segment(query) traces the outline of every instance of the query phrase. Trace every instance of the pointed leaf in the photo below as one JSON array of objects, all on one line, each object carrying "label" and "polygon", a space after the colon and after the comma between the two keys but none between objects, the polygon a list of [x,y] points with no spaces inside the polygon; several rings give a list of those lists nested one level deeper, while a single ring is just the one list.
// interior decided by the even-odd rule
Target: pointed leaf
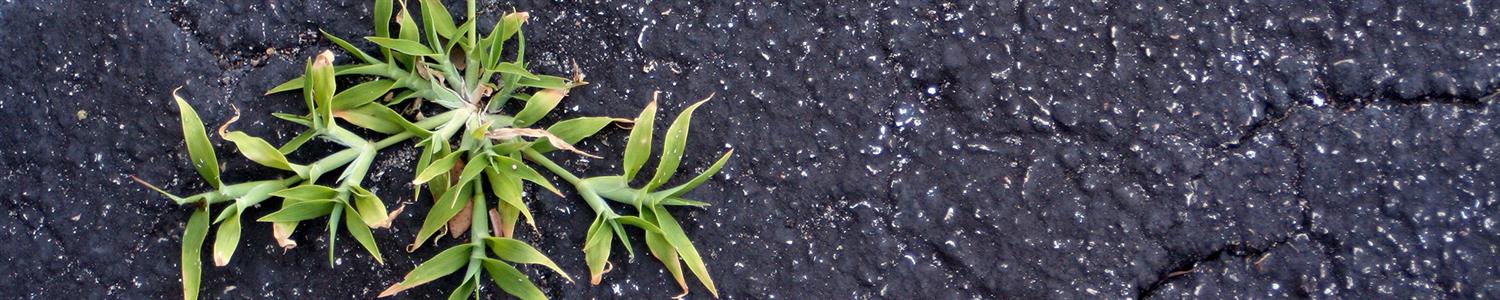
[{"label": "pointed leaf", "polygon": [[383,201],[377,196],[362,187],[356,186],[352,186],[352,193],[354,206],[365,225],[372,228],[384,228],[390,225],[389,213]]},{"label": "pointed leaf", "polygon": [[421,285],[454,272],[466,265],[474,248],[473,244],[464,244],[447,249],[438,254],[431,259],[419,265],[406,275],[402,281],[381,292],[378,297],[387,297],[408,289]]},{"label": "pointed leaf", "polygon": [[379,60],[369,55],[346,41],[323,30],[319,30],[325,38],[329,40],[355,57],[367,63],[374,64],[382,63]]},{"label": "pointed leaf", "polygon": [[649,232],[653,232],[660,233],[661,231],[657,226],[646,220],[640,217],[632,216],[620,216],[614,218],[614,221],[624,224],[629,225],[635,226],[644,230],[649,233]]},{"label": "pointed leaf", "polygon": [[325,200],[332,199],[337,196],[338,191],[328,187],[308,184],[291,188],[285,189],[271,193],[270,195],[289,199],[308,200]]},{"label": "pointed leaf", "polygon": [[182,130],[189,153],[189,157],[198,173],[216,189],[220,187],[219,167],[213,147],[207,136],[205,127],[195,110],[177,94],[178,89],[173,91],[173,97],[179,108]]},{"label": "pointed leaf", "polygon": [[492,279],[498,287],[507,293],[523,300],[542,300],[547,298],[535,284],[523,273],[513,267],[498,260],[487,258],[482,258],[481,264],[486,272]]},{"label": "pointed leaf", "polygon": [[639,116],[635,119],[634,124],[631,130],[623,156],[623,177],[626,182],[632,180],[649,158],[652,147],[652,137],[654,128],[654,120],[657,108],[656,102],[653,95],[653,101],[649,103]]},{"label": "pointed leaf", "polygon": [[208,207],[204,205],[194,211],[189,219],[182,237],[181,264],[182,281],[184,292],[184,299],[189,300],[197,299],[200,291],[201,273],[201,251],[203,243],[206,237],[209,224],[209,214]]},{"label": "pointed leaf", "polygon": [[277,149],[261,138],[250,136],[240,131],[233,131],[222,135],[223,138],[234,143],[239,151],[247,158],[261,165],[282,170],[298,172],[303,167],[296,164],[290,163],[284,155]]},{"label": "pointed leaf", "polygon": [[[655,232],[645,232],[645,239],[649,250],[657,259],[663,263],[664,267],[678,284],[683,292],[675,298],[679,298],[687,294],[689,290],[684,277],[679,256],[675,248],[673,248],[659,230]],[[655,220],[655,215],[648,209],[640,211],[642,217]]]},{"label": "pointed leaf", "polygon": [[717,291],[704,262],[698,252],[677,222],[666,210],[665,206],[657,205],[652,207],[654,213],[657,219],[657,223],[661,229],[665,238],[677,251],[682,259],[695,276],[710,292],[716,299],[718,296]]},{"label": "pointed leaf", "polygon": [[234,208],[227,208],[223,210],[231,215],[219,224],[214,243],[213,257],[215,266],[224,266],[229,263],[239,243],[241,232],[240,214]]},{"label": "pointed leaf", "polygon": [[494,69],[494,71],[505,74],[516,75],[526,79],[537,80],[541,79],[524,68],[526,67],[519,64],[511,62],[505,62],[503,63],[499,63]]},{"label": "pointed leaf", "polygon": [[[629,120],[603,117],[581,117],[557,122],[547,128],[548,132],[560,139],[567,144],[576,144],[585,138],[592,136],[598,132],[604,127],[613,122],[630,122]],[[531,148],[541,153],[546,153],[557,149],[548,141],[535,143]],[[552,139],[548,137],[545,139]]]},{"label": "pointed leaf", "polygon": [[672,188],[665,190],[669,196],[674,197],[684,194],[705,182],[719,171],[727,162],[733,153],[732,149],[722,155],[716,162],[703,172],[688,182]]},{"label": "pointed leaf", "polygon": [[430,49],[418,42],[404,39],[397,39],[377,37],[366,37],[366,39],[376,44],[404,54],[415,56],[437,56]]},{"label": "pointed leaf", "polygon": [[558,189],[549,182],[536,171],[518,160],[510,157],[497,155],[493,156],[494,160],[493,164],[501,172],[510,172],[520,178],[534,183],[560,196],[562,195]]},{"label": "pointed leaf", "polygon": [[606,267],[609,254],[613,239],[613,231],[607,227],[604,223],[603,215],[599,215],[591,226],[587,235],[584,249],[586,261],[590,271],[590,283],[593,285],[598,285],[602,279],[602,275],[607,272]]},{"label": "pointed leaf", "polygon": [[340,202],[333,200],[312,200],[301,202],[285,207],[278,211],[262,217],[257,221],[264,222],[284,222],[301,221],[329,215]]},{"label": "pointed leaf", "polygon": [[535,75],[538,79],[521,78],[514,84],[521,87],[531,87],[545,89],[566,89],[571,87],[570,83],[568,79],[562,77],[546,75]]},{"label": "pointed leaf", "polygon": [[374,101],[381,98],[394,87],[396,81],[385,79],[381,79],[362,83],[348,88],[334,96],[333,101],[333,109],[336,111],[354,108]]},{"label": "pointed leaf", "polygon": [[690,106],[680,114],[669,128],[663,142],[663,148],[655,175],[644,190],[653,190],[665,183],[674,175],[678,168],[684,151],[693,113],[698,107],[713,97],[711,95],[709,99],[705,99]]},{"label": "pointed leaf", "polygon": [[390,23],[392,19],[393,7],[393,0],[376,0],[373,10],[373,28],[377,37],[390,37]]},{"label": "pointed leaf", "polygon": [[484,240],[490,251],[503,260],[517,263],[532,264],[539,264],[547,267],[571,281],[571,278],[554,262],[539,251],[524,242],[513,239],[501,237],[489,237]]},{"label": "pointed leaf", "polygon": [[442,196],[438,197],[437,202],[432,206],[424,220],[423,225],[420,229],[416,239],[412,245],[408,246],[407,252],[414,251],[427,241],[441,228],[456,215],[460,212],[464,205],[459,205],[459,201],[469,199],[472,195],[471,189],[463,188],[453,188],[447,190]]},{"label": "pointed leaf", "polygon": [[[450,300],[463,300],[470,299],[469,296],[474,296],[478,280],[474,277],[466,277],[463,283],[452,292],[447,299]],[[473,298],[477,300],[479,298]]]},{"label": "pointed leaf", "polygon": [[534,228],[535,226],[532,215],[528,207],[521,199],[521,179],[511,174],[513,172],[500,172],[497,165],[492,164],[490,168],[486,170],[486,176],[489,181],[489,186],[494,194],[500,199],[502,203],[509,207],[515,208],[517,212],[525,217],[528,223]]},{"label": "pointed leaf", "polygon": [[439,34],[446,38],[452,38],[456,33],[457,29],[451,15],[447,9],[443,4],[441,0],[421,0],[423,7],[424,22],[430,22],[431,26],[430,30],[434,30]]},{"label": "pointed leaf", "polygon": [[[369,254],[376,259],[378,264],[383,264],[383,257],[377,245],[376,245],[369,226],[360,220],[366,219],[362,214],[353,207],[345,204],[343,209],[346,215],[344,227]],[[377,218],[385,218],[383,214]]]},{"label": "pointed leaf", "polygon": [[300,134],[288,142],[278,149],[278,152],[282,153],[283,155],[291,153],[299,148],[308,141],[317,136],[317,132],[314,130],[308,129],[310,130],[305,130]]},{"label": "pointed leaf", "polygon": [[546,89],[536,93],[530,97],[523,109],[514,116],[513,127],[527,127],[544,117],[559,104],[562,98],[568,94],[568,90],[562,89]]},{"label": "pointed leaf", "polygon": [[414,184],[420,184],[429,182],[435,177],[445,174],[451,171],[453,167],[456,163],[461,153],[459,152],[454,152],[429,164],[420,172],[418,174],[413,181]]}]

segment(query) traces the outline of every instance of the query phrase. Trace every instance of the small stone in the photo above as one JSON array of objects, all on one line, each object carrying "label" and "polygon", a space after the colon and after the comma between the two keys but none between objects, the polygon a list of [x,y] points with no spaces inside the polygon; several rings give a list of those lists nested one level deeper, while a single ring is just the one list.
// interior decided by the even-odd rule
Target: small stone
[{"label": "small stone", "polygon": [[76,112],[76,118],[81,121],[82,120],[86,119],[88,116],[88,112],[85,110],[80,110]]}]

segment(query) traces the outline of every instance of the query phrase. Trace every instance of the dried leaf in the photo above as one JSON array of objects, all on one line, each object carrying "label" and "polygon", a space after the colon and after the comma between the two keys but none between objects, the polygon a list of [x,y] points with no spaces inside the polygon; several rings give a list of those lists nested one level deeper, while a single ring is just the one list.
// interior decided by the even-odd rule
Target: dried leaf
[{"label": "dried leaf", "polygon": [[582,155],[595,158],[602,158],[585,152],[576,148],[565,139],[557,136],[546,130],[530,128],[500,128],[489,131],[485,136],[488,138],[503,141],[507,141],[514,138],[521,137],[544,138],[552,148],[573,152]]},{"label": "dried leaf", "polygon": [[447,223],[448,233],[451,238],[457,238],[468,231],[472,222],[472,202],[465,200],[463,208],[458,211]]}]

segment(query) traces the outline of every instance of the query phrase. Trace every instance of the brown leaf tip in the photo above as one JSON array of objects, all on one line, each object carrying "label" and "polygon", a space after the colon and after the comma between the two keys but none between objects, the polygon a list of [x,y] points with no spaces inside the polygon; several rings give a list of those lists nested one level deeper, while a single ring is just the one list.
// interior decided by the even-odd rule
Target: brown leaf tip
[{"label": "brown leaf tip", "polygon": [[314,62],[314,68],[331,67],[334,56],[333,52],[329,50],[325,50],[317,55]]}]

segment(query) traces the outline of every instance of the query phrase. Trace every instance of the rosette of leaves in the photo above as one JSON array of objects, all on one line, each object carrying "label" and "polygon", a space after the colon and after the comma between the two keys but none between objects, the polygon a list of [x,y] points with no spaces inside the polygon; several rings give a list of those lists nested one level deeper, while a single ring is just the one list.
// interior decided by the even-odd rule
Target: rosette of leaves
[{"label": "rosette of leaves", "polygon": [[[360,186],[380,149],[410,137],[425,137],[431,134],[384,106],[373,102],[384,92],[372,92],[368,85],[352,87],[338,94],[332,62],[334,58],[331,52],[325,51],[307,63],[306,71],[303,77],[303,96],[309,111],[304,115],[276,114],[281,118],[306,126],[306,130],[281,149],[273,150],[262,140],[244,134],[226,136],[254,161],[266,166],[295,172],[307,180],[301,185],[275,192],[271,195],[284,198],[281,209],[263,217],[258,221],[275,223],[273,233],[283,247],[295,246],[288,238],[299,222],[327,216],[329,235],[328,243],[330,266],[334,263],[338,228],[343,228],[379,262],[383,264],[383,258],[374,241],[371,229],[389,227],[391,217],[381,198]],[[281,151],[291,152],[312,138],[320,138],[346,147],[345,152],[338,152],[330,158],[350,161],[336,180],[337,185],[332,187],[317,184],[318,179],[329,170],[318,166],[302,166],[287,162]],[[365,128],[384,133],[402,133],[382,143],[368,140],[340,125],[335,119],[342,119]],[[370,126],[371,122],[399,129],[395,130],[380,126]],[[265,155],[248,155],[259,152]]]},{"label": "rosette of leaves", "polygon": [[[525,36],[520,28],[527,18],[526,13],[512,13],[501,18],[492,31],[482,36],[476,31],[475,1],[468,1],[466,22],[456,25],[441,1],[420,0],[421,25],[416,24],[408,3],[385,0],[375,1],[374,36],[364,38],[378,46],[378,58],[327,32],[323,35],[358,59],[352,64],[333,67],[330,74],[369,80],[343,92],[384,97],[385,101],[360,102],[361,107],[380,105],[379,114],[343,111],[335,101],[331,114],[363,128],[389,133],[414,131],[423,136],[413,184],[424,185],[434,201],[409,251],[414,251],[444,231],[454,239],[469,232],[469,241],[447,249],[410,272],[405,279],[380,294],[386,297],[466,268],[462,283],[452,297],[464,297],[474,293],[482,270],[506,292],[526,299],[544,297],[525,275],[507,263],[542,264],[567,277],[555,264],[525,243],[510,238],[521,216],[534,225],[530,212],[522,198],[523,181],[531,182],[558,194],[558,190],[522,161],[521,149],[548,151],[561,149],[577,151],[570,144],[598,131],[612,122],[625,120],[597,117],[565,120],[545,129],[529,128],[555,108],[571,88],[585,84],[579,72],[570,79],[530,73],[524,65]],[[427,130],[388,122],[389,107],[411,101],[413,107],[432,102],[442,107],[445,120]],[[272,89],[269,93],[318,88],[300,77]],[[519,112],[503,112],[510,101],[524,102]],[[508,49],[514,52],[511,62],[502,60]],[[487,198],[497,200],[492,210]],[[424,122],[433,118],[417,116]]]},{"label": "rosette of leaves", "polygon": [[[333,110],[318,109],[359,102],[355,88],[333,96],[332,54],[326,52],[315,61],[309,63],[307,81],[312,81],[306,95],[311,110],[307,116],[282,116],[311,128],[278,149],[264,140],[239,131],[225,131],[238,117],[238,113],[218,129],[218,136],[233,143],[243,156],[261,165],[294,173],[284,179],[256,181],[236,184],[220,183],[218,162],[201,120],[194,109],[174,92],[174,99],[178,106],[185,139],[193,164],[200,174],[215,190],[186,197],[180,197],[164,191],[138,178],[137,182],[168,197],[179,204],[200,206],[189,220],[188,229],[183,238],[182,266],[185,299],[196,299],[201,275],[199,252],[209,224],[207,217],[211,204],[233,201],[220,212],[213,222],[220,225],[214,241],[213,258],[217,266],[228,265],[235,251],[240,237],[240,217],[246,209],[273,197],[285,198],[282,210],[264,217],[261,221],[280,221],[275,224],[274,237],[286,249],[296,245],[290,239],[291,229],[300,221],[330,214],[330,234],[336,233],[338,228],[345,228],[379,261],[383,261],[368,229],[388,226],[392,214],[387,214],[384,204],[380,199],[359,185],[378,150],[417,136],[445,120],[442,115],[412,124],[393,112],[381,120],[394,124],[399,123],[410,128],[376,142],[365,141],[332,121]],[[292,163],[284,156],[314,137],[321,137],[350,146],[309,164]],[[316,185],[318,178],[326,172],[346,166],[336,189]],[[330,236],[330,260],[335,239]],[[339,224],[340,216],[346,222]]]},{"label": "rosette of leaves", "polygon": [[[718,294],[704,260],[668,208],[674,206],[705,207],[708,203],[684,198],[685,194],[705,182],[719,171],[733,154],[732,150],[726,152],[703,172],[684,183],[668,188],[662,188],[678,171],[685,147],[693,112],[708,99],[693,104],[680,114],[667,130],[655,174],[643,185],[637,188],[630,184],[648,160],[652,147],[652,138],[657,104],[654,99],[635,120],[623,154],[623,174],[579,179],[537,151],[523,150],[526,159],[545,167],[571,183],[582,197],[596,213],[595,219],[588,230],[583,249],[590,272],[591,283],[597,285],[603,275],[611,269],[608,259],[613,242],[618,238],[632,258],[634,253],[623,225],[629,225],[642,229],[649,251],[661,261],[683,291],[678,298],[686,295],[689,290],[682,268],[683,264],[715,298]],[[631,205],[637,210],[637,216],[623,216],[615,213],[603,199]]]}]

